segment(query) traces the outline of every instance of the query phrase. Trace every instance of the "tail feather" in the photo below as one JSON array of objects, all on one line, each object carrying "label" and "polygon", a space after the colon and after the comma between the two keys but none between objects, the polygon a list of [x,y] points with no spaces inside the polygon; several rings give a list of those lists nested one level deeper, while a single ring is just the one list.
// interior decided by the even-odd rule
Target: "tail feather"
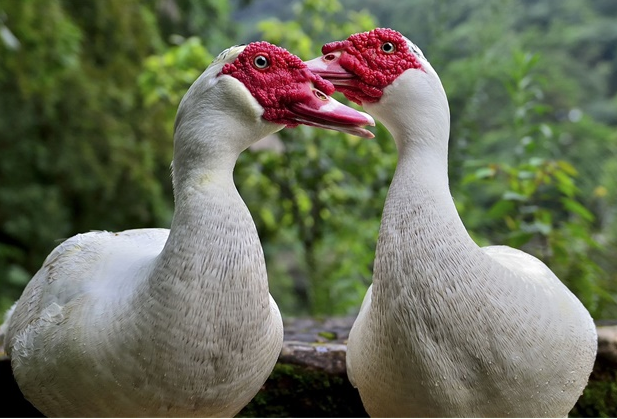
[{"label": "tail feather", "polygon": [[8,330],[9,323],[13,313],[16,307],[17,303],[14,303],[7,311],[4,316],[3,322],[0,326],[0,360],[7,359],[8,355],[4,344],[6,335]]}]

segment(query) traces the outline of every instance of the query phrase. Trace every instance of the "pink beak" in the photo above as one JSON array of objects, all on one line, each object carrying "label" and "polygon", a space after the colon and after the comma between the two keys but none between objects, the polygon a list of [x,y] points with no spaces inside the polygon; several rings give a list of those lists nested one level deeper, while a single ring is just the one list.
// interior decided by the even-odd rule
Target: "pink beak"
[{"label": "pink beak", "polygon": [[335,51],[305,62],[309,70],[313,73],[329,81],[336,86],[344,86],[351,85],[353,80],[355,79],[355,75],[344,69],[339,63],[339,59],[342,53],[341,51]]},{"label": "pink beak", "polygon": [[302,89],[302,96],[288,107],[293,112],[295,116],[294,120],[302,124],[339,131],[366,138],[374,138],[374,134],[363,127],[364,125],[375,126],[375,121],[371,116],[363,112],[358,111],[345,105],[330,97],[314,87],[311,83],[307,83],[305,88]]}]

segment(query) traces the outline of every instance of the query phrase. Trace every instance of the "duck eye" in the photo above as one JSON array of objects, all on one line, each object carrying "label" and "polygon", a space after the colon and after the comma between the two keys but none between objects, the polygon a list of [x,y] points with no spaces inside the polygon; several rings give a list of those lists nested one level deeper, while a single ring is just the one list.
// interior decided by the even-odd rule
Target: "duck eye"
[{"label": "duck eye", "polygon": [[267,57],[263,56],[264,55],[259,55],[255,57],[253,61],[254,65],[257,69],[264,69],[268,67],[269,67],[270,63]]},{"label": "duck eye", "polygon": [[396,48],[394,44],[390,42],[384,42],[381,47],[381,50],[386,53],[389,54],[395,52]]}]

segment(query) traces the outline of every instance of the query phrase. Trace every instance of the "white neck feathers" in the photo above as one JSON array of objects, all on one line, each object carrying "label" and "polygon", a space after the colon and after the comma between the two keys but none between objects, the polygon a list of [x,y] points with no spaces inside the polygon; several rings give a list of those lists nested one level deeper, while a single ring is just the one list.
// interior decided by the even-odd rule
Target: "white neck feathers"
[{"label": "white neck feathers", "polygon": [[240,153],[258,140],[283,128],[283,126],[265,121],[262,117],[264,110],[241,82],[230,76],[224,75],[216,77],[213,82],[207,71],[193,84],[181,102],[176,119],[174,138],[174,161],[173,168],[174,190],[176,194],[181,193],[185,187],[191,188],[204,179],[214,177],[224,176],[228,182],[232,181],[233,168]]},{"label": "white neck feathers", "polygon": [[261,117],[263,109],[240,81],[230,76],[221,76],[213,83],[205,73],[188,91],[179,107],[174,138],[174,156],[173,171],[175,210],[168,240],[158,258],[150,287],[169,277],[179,286],[192,282],[202,283],[201,288],[215,287],[221,289],[254,287],[255,298],[268,299],[267,280],[263,253],[253,220],[233,181],[233,170],[239,154],[250,145],[264,136],[280,130],[282,126],[264,121]]},{"label": "white neck feathers", "polygon": [[[406,281],[396,286],[410,286],[415,279],[425,281],[431,278],[438,280],[437,276],[429,275],[430,271],[439,272],[436,268],[422,264],[418,261],[436,261],[441,264],[444,260],[464,264],[466,259],[473,258],[478,247],[469,236],[457,212],[449,189],[447,165],[448,161],[449,110],[446,96],[438,77],[429,64],[424,71],[416,69],[408,70],[387,88],[379,103],[367,105],[366,109],[384,123],[395,139],[399,154],[399,159],[394,177],[385,203],[377,248],[373,294],[377,297],[382,282]],[[410,249],[401,253],[399,249]]]}]

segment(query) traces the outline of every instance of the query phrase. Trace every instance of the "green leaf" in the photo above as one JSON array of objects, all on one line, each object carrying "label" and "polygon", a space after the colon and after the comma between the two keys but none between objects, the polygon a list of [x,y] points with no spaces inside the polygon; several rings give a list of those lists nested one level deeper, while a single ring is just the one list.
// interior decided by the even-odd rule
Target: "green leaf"
[{"label": "green leaf", "polygon": [[489,178],[495,176],[496,170],[492,167],[483,167],[478,169],[473,173],[473,174],[476,179],[482,179]]},{"label": "green leaf", "polygon": [[503,200],[524,202],[528,200],[528,196],[512,191],[506,191],[502,196]]},{"label": "green leaf", "polygon": [[558,167],[564,171],[567,174],[573,177],[578,175],[578,172],[572,164],[566,161],[562,160],[558,160],[556,163]]},{"label": "green leaf", "polygon": [[501,219],[507,214],[513,213],[516,208],[516,204],[510,200],[500,200],[493,205],[487,212],[486,214],[489,218],[496,219]]},{"label": "green leaf", "polygon": [[591,211],[586,208],[580,203],[572,199],[568,198],[562,198],[561,201],[565,208],[572,213],[577,215],[590,222],[594,221],[595,217]]},{"label": "green leaf", "polygon": [[517,231],[508,236],[507,243],[510,247],[519,248],[530,241],[533,238],[534,234],[526,232],[521,231]]},{"label": "green leaf", "polygon": [[553,177],[557,180],[557,187],[561,192],[569,197],[573,197],[577,192],[577,188],[572,177],[566,173],[558,170],[553,173]]}]

